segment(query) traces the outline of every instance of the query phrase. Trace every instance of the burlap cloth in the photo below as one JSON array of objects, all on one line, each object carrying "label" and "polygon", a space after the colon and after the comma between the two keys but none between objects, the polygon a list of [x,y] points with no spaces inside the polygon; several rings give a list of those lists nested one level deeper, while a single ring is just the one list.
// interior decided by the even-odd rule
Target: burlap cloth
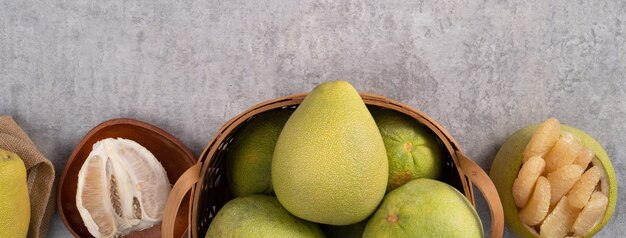
[{"label": "burlap cloth", "polygon": [[54,194],[54,183],[55,175],[54,168],[51,162],[43,156],[28,136],[15,122],[10,116],[0,116],[0,148],[14,152],[22,158],[26,167],[28,176],[28,185],[31,208],[31,217],[28,234],[28,238],[41,238],[47,235],[51,218],[54,208],[55,199]]}]

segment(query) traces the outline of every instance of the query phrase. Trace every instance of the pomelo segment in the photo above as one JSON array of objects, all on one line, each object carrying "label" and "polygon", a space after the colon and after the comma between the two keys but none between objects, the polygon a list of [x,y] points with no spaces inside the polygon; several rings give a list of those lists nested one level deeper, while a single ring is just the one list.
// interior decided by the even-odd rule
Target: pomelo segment
[{"label": "pomelo segment", "polygon": [[586,168],[590,165],[589,164],[595,156],[594,152],[590,149],[588,148],[584,148],[578,155],[574,162],[574,164],[578,165],[584,168]]},{"label": "pomelo segment", "polygon": [[546,165],[546,171],[549,173],[555,171],[560,168],[567,165],[572,164],[577,157],[580,152],[583,148],[579,140],[569,133],[567,133],[562,137],[561,137],[551,150],[545,155]]},{"label": "pomelo segment", "polygon": [[551,188],[551,206],[557,204],[561,199],[574,185],[580,178],[584,171],[580,166],[576,165],[568,165],[548,174],[547,178],[550,182]]},{"label": "pomelo segment", "polygon": [[116,225],[115,217],[111,211],[113,207],[111,203],[109,191],[110,187],[107,183],[107,177],[105,168],[106,166],[106,157],[97,154],[91,156],[86,160],[81,169],[79,175],[80,178],[78,182],[77,203],[78,210],[89,232],[96,237],[112,237],[118,230]]},{"label": "pomelo segment", "polygon": [[578,181],[571,189],[568,194],[570,205],[579,208],[583,208],[588,201],[591,195],[594,191],[602,175],[602,171],[599,167],[595,166],[585,172]]},{"label": "pomelo segment", "polygon": [[562,237],[566,236],[568,232],[570,227],[573,225],[580,210],[569,205],[567,197],[565,195],[561,200],[556,206],[553,210],[545,219],[540,229],[540,233],[541,237],[551,238]]},{"label": "pomelo segment", "polygon": [[527,161],[527,162],[523,164],[517,177],[513,184],[513,196],[516,206],[521,208],[525,206],[532,192],[538,177],[543,173],[545,166],[545,162],[540,156],[534,156]]},{"label": "pomelo segment", "polygon": [[529,159],[534,156],[542,156],[549,152],[551,148],[555,145],[559,139],[560,133],[560,122],[554,118],[550,118],[543,123],[536,129],[536,133],[534,133],[527,144],[523,153],[523,161],[525,162]]},{"label": "pomelo segment", "polygon": [[544,219],[547,214],[549,210],[550,204],[550,182],[544,177],[542,176],[538,178],[532,197],[526,206],[522,208],[519,214],[521,221],[525,224],[530,226],[534,226],[540,223]]},{"label": "pomelo segment", "polygon": [[608,202],[608,198],[600,192],[594,192],[585,207],[580,213],[578,217],[575,221],[573,225],[572,230],[576,236],[581,236],[586,235],[590,230],[600,222],[606,210]]}]

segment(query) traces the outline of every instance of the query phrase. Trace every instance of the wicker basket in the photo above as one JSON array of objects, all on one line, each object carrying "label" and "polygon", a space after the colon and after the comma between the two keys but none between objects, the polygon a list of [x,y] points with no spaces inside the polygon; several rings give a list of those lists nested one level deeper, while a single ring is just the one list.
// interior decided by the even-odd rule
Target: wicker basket
[{"label": "wicker basket", "polygon": [[[170,194],[164,213],[162,228],[163,237],[173,237],[173,231],[177,213],[180,209],[181,202],[186,195],[190,193],[191,199],[189,210],[188,236],[195,238],[204,236],[212,219],[223,205],[231,199],[223,168],[225,159],[225,151],[239,128],[256,115],[271,110],[292,110],[299,105],[307,94],[305,93],[292,95],[264,102],[256,105],[231,119],[220,129],[212,140],[206,147],[200,157],[197,164],[184,173],[176,183]],[[442,180],[455,187],[465,195],[475,207],[475,202],[472,183],[481,190],[488,204],[491,215],[491,237],[502,237],[504,221],[502,206],[496,190],[488,175],[475,163],[461,153],[461,149],[453,138],[435,121],[421,112],[401,103],[391,100],[379,95],[361,93],[361,97],[368,106],[377,106],[394,110],[412,117],[429,127],[440,138],[447,149],[448,153]]]}]

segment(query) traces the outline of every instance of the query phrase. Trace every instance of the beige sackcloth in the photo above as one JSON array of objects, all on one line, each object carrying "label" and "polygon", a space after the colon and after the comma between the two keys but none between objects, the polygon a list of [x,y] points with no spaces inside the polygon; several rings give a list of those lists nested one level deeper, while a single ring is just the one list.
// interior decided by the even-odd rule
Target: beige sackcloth
[{"label": "beige sackcloth", "polygon": [[54,208],[55,201],[54,190],[54,184],[55,174],[53,165],[37,148],[28,136],[15,122],[10,116],[0,116],[0,148],[13,152],[20,156],[24,162],[27,170],[27,177],[31,208],[31,216],[28,234],[28,238],[41,238],[47,236],[49,225]]}]

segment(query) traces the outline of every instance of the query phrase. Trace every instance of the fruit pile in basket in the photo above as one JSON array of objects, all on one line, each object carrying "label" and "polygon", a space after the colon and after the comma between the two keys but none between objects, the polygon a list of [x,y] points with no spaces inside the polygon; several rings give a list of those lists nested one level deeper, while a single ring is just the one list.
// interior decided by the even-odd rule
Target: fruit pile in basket
[{"label": "fruit pile in basket", "polygon": [[293,112],[288,109],[268,111],[255,117],[238,131],[227,151],[226,172],[230,190],[235,197],[220,209],[206,233],[206,237],[434,237],[483,237],[482,223],[470,202],[452,186],[436,180],[441,172],[444,150],[442,144],[432,131],[412,118],[397,112],[377,107],[367,107],[355,89],[348,82],[338,81],[324,83],[316,87]]}]

